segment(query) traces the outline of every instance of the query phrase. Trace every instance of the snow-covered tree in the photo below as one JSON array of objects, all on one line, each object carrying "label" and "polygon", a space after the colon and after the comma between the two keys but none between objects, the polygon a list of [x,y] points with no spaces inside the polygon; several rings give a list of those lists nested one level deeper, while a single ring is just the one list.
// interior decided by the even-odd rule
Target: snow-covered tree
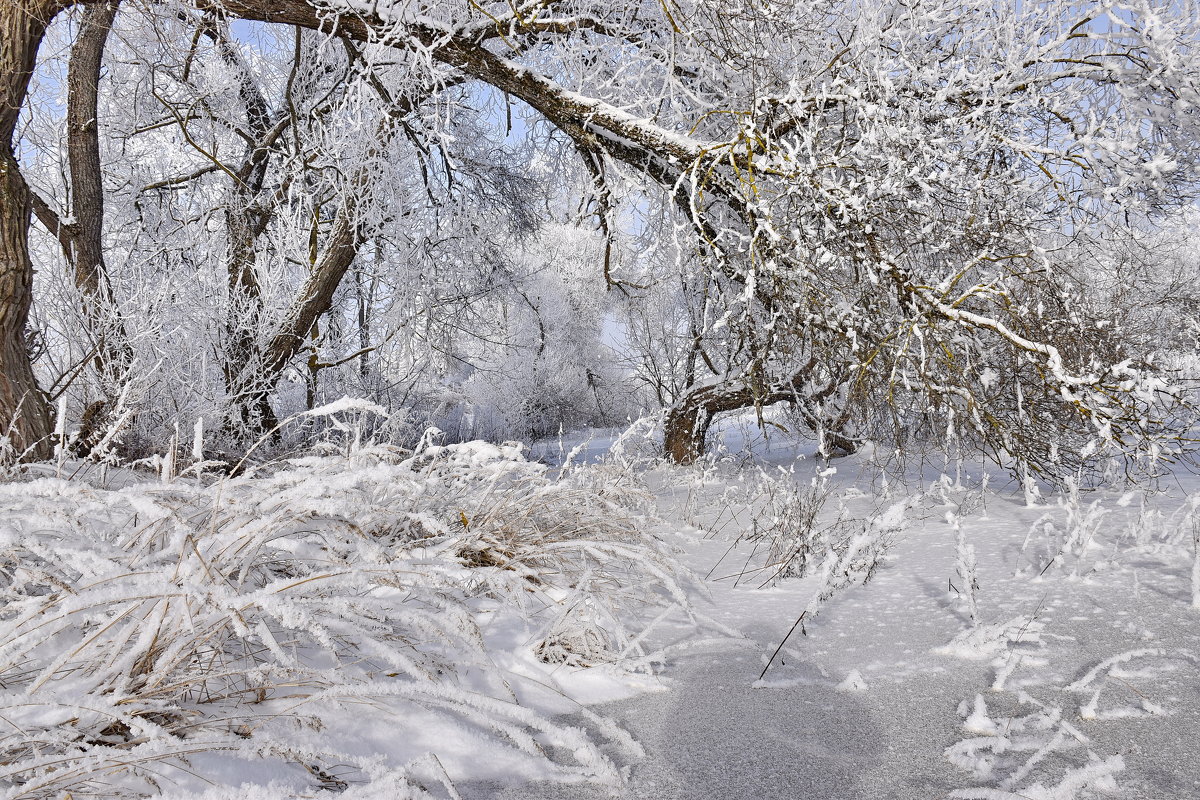
[{"label": "snow-covered tree", "polygon": [[[457,192],[431,192],[431,174],[453,180],[455,148],[475,149],[476,163],[506,166],[514,103],[528,133],[588,190],[602,235],[620,238],[622,205],[660,208],[691,285],[690,363],[667,416],[666,452],[680,462],[696,457],[711,418],[724,411],[788,401],[832,449],[851,450],[866,437],[952,433],[1046,471],[1076,466],[1091,453],[1150,444],[1169,411],[1154,365],[1083,301],[1077,266],[1112,241],[1111,231],[1190,200],[1196,175],[1197,17],[1190,2],[995,3],[988,0],[946,0],[878,5],[836,0],[799,0],[768,5],[707,1],[606,4],[588,0],[485,3],[207,0],[194,7],[138,9],[158,24],[181,69],[196,51],[213,74],[210,93],[192,94],[178,74],[168,103],[215,141],[237,139],[243,165],[264,151],[241,75],[289,75],[284,47],[239,64],[222,49],[220,26],[234,17],[319,31],[312,41],[331,72],[322,73],[341,113],[311,141],[294,134],[294,151],[322,153],[323,163],[293,168],[280,208],[301,188],[309,198],[288,207],[296,220],[278,227],[280,263],[307,262],[309,274],[260,331],[256,355],[233,372],[261,377],[254,389],[230,382],[228,391],[260,398],[319,330],[361,245],[399,219],[431,219],[479,195],[486,177]],[[3,14],[5,193],[1,274],[12,284],[0,326],[4,364],[0,423],[14,421],[14,443],[41,455],[49,417],[33,381],[23,336],[32,264],[28,256],[28,196],[11,147],[45,25],[69,2],[22,0]],[[633,282],[606,256],[600,265],[607,285],[636,294]],[[212,169],[230,209],[246,188]],[[504,99],[503,114],[458,113],[488,103],[485,97]],[[265,97],[289,97],[295,86],[276,77]],[[505,130],[484,148],[478,135],[489,121]],[[295,239],[308,219],[318,255]],[[202,106],[223,91],[231,98],[215,111]],[[465,225],[457,235],[501,239]],[[301,116],[323,121],[316,99]]]}]

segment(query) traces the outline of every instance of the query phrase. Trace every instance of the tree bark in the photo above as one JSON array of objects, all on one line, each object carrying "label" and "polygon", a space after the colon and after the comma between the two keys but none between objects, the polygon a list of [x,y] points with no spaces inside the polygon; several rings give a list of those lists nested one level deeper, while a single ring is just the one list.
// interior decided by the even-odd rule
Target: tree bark
[{"label": "tree bark", "polygon": [[743,382],[724,382],[693,386],[668,410],[664,424],[664,454],[674,463],[684,465],[693,463],[705,453],[707,434],[713,420],[718,414],[750,408],[761,408],[783,402],[795,403],[807,425],[820,434],[831,448],[841,454],[850,454],[859,448],[860,442],[839,430],[844,419],[826,426],[812,408],[833,394],[843,382],[835,378],[815,393],[803,393],[816,365],[812,359],[788,380],[759,389]]},{"label": "tree bark", "polygon": [[25,460],[45,459],[52,453],[49,405],[34,377],[26,335],[34,271],[28,248],[28,237],[33,202],[20,172],[14,149],[14,136],[40,45],[48,23],[65,5],[57,0],[6,0],[0,8],[0,436],[7,436],[9,445]]},{"label": "tree bark", "polygon": [[102,399],[92,403],[82,419],[75,449],[81,453],[88,453],[102,437],[117,408],[118,399],[133,363],[133,355],[124,326],[117,310],[103,251],[104,195],[101,166],[98,117],[99,82],[104,52],[120,0],[105,0],[85,8],[76,40],[72,46],[68,67],[67,134],[67,153],[74,223],[66,227],[70,234],[69,243],[60,235],[68,262],[73,264],[84,322],[95,342],[94,362]]},{"label": "tree bark", "polygon": [[75,284],[83,292],[89,318],[96,318],[102,350],[108,338],[99,317],[111,309],[112,295],[103,255],[103,225],[104,205],[98,125],[98,97],[100,73],[104,50],[117,9],[117,0],[109,0],[86,8],[81,21],[80,31],[71,51],[68,70],[67,149],[74,228],[72,261],[75,271]]}]

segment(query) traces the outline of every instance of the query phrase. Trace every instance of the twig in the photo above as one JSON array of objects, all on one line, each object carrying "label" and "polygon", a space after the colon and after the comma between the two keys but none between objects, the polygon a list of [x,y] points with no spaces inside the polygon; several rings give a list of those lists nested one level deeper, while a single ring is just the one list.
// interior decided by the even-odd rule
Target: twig
[{"label": "twig", "polygon": [[798,626],[800,626],[807,613],[807,608],[798,618],[772,654],[759,676],[757,680],[761,681],[777,656]]}]

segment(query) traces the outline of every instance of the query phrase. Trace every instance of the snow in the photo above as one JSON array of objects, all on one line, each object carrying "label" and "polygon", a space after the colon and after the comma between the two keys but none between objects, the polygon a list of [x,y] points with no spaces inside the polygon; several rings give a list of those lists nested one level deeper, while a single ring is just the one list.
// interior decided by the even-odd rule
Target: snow
[{"label": "snow", "polygon": [[[18,731],[41,731],[43,755],[13,753],[0,775],[10,797],[24,796],[12,776],[51,757],[57,738],[96,726],[128,695],[130,729],[147,740],[126,748],[117,731],[79,760],[80,769],[111,771],[117,757],[149,764],[164,797],[306,797],[321,786],[354,797],[570,798],[631,797],[993,798],[1188,797],[1200,792],[1200,766],[1193,754],[1200,727],[1200,617],[1192,606],[1194,477],[1177,474],[1173,492],[1069,489],[1030,508],[1023,485],[984,465],[946,465],[954,479],[927,468],[884,480],[869,454],[828,464],[807,454],[727,435],[738,451],[688,469],[601,457],[617,436],[601,432],[563,440],[564,468],[528,461],[516,445],[428,445],[414,456],[368,447],[341,455],[299,458],[249,477],[203,482],[122,475],[115,486],[45,477],[0,486],[0,552],[30,554],[3,564],[6,686],[0,700],[8,726],[0,746],[14,748]],[[154,597],[188,597],[190,631],[206,631],[235,606],[245,619],[237,635],[274,653],[246,675],[254,683],[297,675],[309,688],[274,691],[261,710],[273,720],[255,724],[251,706],[220,706],[254,731],[246,739],[207,728],[178,741],[143,712],[137,683],[107,683],[152,650],[163,625],[121,628],[124,613],[165,620],[173,604]],[[291,558],[302,572],[248,585],[204,582],[231,555],[242,575]],[[820,505],[811,537],[784,536],[781,499],[791,490]],[[772,568],[781,542],[828,549],[798,577]],[[969,546],[976,585],[974,612],[955,587]],[[95,669],[88,675],[71,667],[95,643]],[[49,578],[77,581],[76,594],[58,597]],[[355,542],[355,527],[400,538]],[[390,628],[410,644],[397,651],[382,634]],[[559,523],[584,527],[583,539],[563,534]],[[136,789],[136,773],[113,784]]]},{"label": "snow", "polygon": [[843,681],[835,687],[837,690],[847,692],[862,692],[867,691],[868,687],[859,670],[851,670]]},{"label": "snow", "polygon": [[[648,754],[631,765],[627,796],[677,798],[897,798],[940,797],[1069,800],[1098,796],[1148,798],[1196,796],[1200,789],[1200,767],[1193,754],[1200,727],[1200,681],[1186,655],[1200,646],[1200,620],[1190,610],[1190,546],[1164,544],[1175,536],[1167,527],[1149,534],[1158,544],[1134,546],[1146,517],[1117,491],[1088,493],[1075,509],[1106,511],[1077,567],[1034,575],[1026,567],[1035,547],[1038,566],[1061,548],[1062,540],[1021,544],[1036,521],[1048,513],[1058,529],[1090,515],[1069,511],[1069,496],[1029,509],[1021,486],[994,469],[986,496],[967,502],[979,491],[981,467],[957,491],[944,481],[908,512],[909,526],[867,585],[848,588],[786,646],[763,681],[754,682],[765,661],[808,601],[817,577],[784,580],[765,588],[752,578],[757,558],[753,541],[730,545],[742,530],[719,507],[749,478],[742,470],[661,477],[656,490],[660,515],[673,523],[686,562],[703,575],[718,561],[738,567],[712,572],[708,582],[713,616],[746,636],[745,645],[679,656],[666,664],[662,676],[670,689],[594,707],[627,727]],[[978,556],[980,624],[974,626],[947,581],[957,575],[955,529],[946,509],[953,509]],[[460,787],[464,797],[603,797],[603,792],[580,789],[568,794],[546,784],[511,786],[482,782]],[[878,477],[843,461],[839,466],[837,490],[860,508],[881,506]],[[1182,489],[1145,498],[1166,516],[1176,515],[1197,482],[1184,474]],[[1093,714],[1070,687],[1099,681],[1104,684]],[[905,488],[890,484],[891,495],[931,486],[918,473]],[[803,460],[795,473],[799,483],[822,467]]]}]

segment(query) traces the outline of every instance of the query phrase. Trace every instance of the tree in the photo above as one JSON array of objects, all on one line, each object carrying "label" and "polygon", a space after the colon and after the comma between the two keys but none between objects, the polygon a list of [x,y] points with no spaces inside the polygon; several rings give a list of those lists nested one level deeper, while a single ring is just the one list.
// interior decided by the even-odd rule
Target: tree
[{"label": "tree", "polygon": [[[1147,441],[1147,406],[1161,399],[1156,378],[1104,333],[1103,320],[1083,319],[1055,255],[1067,244],[1083,247],[1126,208],[1186,201],[1195,177],[1194,119],[1196,18],[1184,6],[1055,3],[1011,8],[958,0],[879,10],[850,3],[794,3],[766,12],[749,5],[598,8],[560,10],[555,3],[529,3],[486,23],[341,18],[345,30],[365,34],[391,22],[396,39],[530,104],[596,162],[632,168],[662,184],[687,214],[725,304],[718,335],[734,340],[736,368],[698,385],[668,413],[667,452],[680,461],[695,457],[714,413],[789,399],[841,449],[853,448],[852,420],[869,429],[869,412],[881,407],[900,429],[933,409],[949,428],[1041,469],[1057,469],[1060,458],[1077,464],[1090,436],[1120,447]],[[530,40],[554,46],[572,33],[578,36],[542,74],[515,61]],[[555,67],[567,75],[581,62],[590,64],[583,91],[569,90],[551,76]],[[504,31],[514,59],[483,46],[492,29]],[[290,5],[272,19],[304,13]]]},{"label": "tree", "polygon": [[933,413],[939,427],[1045,470],[1073,469],[1092,436],[1117,447],[1147,441],[1158,386],[1150,368],[1107,331],[1105,319],[1088,319],[1064,253],[1107,247],[1105,232],[1126,209],[1188,201],[1196,177],[1193,121],[1186,112],[1196,96],[1195,19],[1140,7],[1058,4],[1015,9],[984,3],[937,3],[880,10],[846,7],[819,23],[835,30],[835,47],[814,50],[801,35],[806,28],[739,16],[738,41],[759,39],[773,23],[777,50],[794,47],[787,64],[808,64],[789,79],[766,63],[747,66],[761,80],[750,107],[738,110],[740,130],[702,160],[690,196],[711,198],[692,215],[735,296],[722,323],[744,349],[743,369],[697,385],[668,415],[668,451],[679,460],[695,458],[714,413],[789,399],[843,451],[882,422],[894,422],[893,440]]},{"label": "tree", "polygon": [[[105,166],[113,223],[106,245],[115,256],[120,312],[139,327],[137,359],[158,378],[148,389],[170,403],[205,393],[212,377],[219,377],[223,397],[199,409],[199,415],[226,419],[224,446],[238,447],[276,426],[270,396],[287,369],[303,358],[309,379],[308,404],[314,403],[319,374],[331,374],[346,356],[320,352],[341,322],[334,305],[363,243],[372,243],[375,259],[402,263],[416,254],[396,244],[406,238],[412,249],[449,254],[455,241],[477,249],[454,225],[480,224],[484,206],[504,204],[507,214],[490,216],[499,237],[510,226],[528,225],[522,192],[504,188],[514,178],[505,165],[489,165],[469,136],[462,144],[443,142],[416,113],[432,96],[434,114],[459,113],[455,76],[424,74],[407,83],[395,79],[395,64],[379,66],[389,51],[322,37],[283,29],[264,52],[232,38],[225,19],[212,14],[147,15],[134,5],[124,10],[107,84],[124,87],[124,107],[102,114],[107,140],[122,143]],[[48,199],[69,192],[70,184],[56,185],[58,143],[49,117],[26,146],[42,146],[41,190]],[[39,218],[51,234],[74,233],[73,223],[59,226],[50,200]],[[384,343],[359,340],[354,357],[362,364]],[[417,283],[399,268],[387,268],[387,283]],[[63,332],[73,327],[69,312],[58,314]],[[144,428],[163,418],[151,405]],[[173,331],[169,344],[147,327]],[[445,212],[459,195],[464,214]],[[430,145],[440,157],[442,163],[428,163]],[[75,250],[69,241],[62,248],[69,261]],[[156,269],[138,274],[138,265],[151,263]],[[375,295],[384,307],[395,296]]]},{"label": "tree", "polygon": [[25,330],[32,298],[33,266],[29,256],[28,235],[31,213],[31,201],[12,144],[28,85],[46,25],[60,9],[60,3],[44,0],[15,0],[0,11],[0,427],[6,432],[9,446],[17,453],[36,460],[50,454],[50,419],[48,405],[35,380],[30,360]]},{"label": "tree", "polygon": [[113,291],[104,256],[104,189],[102,180],[98,101],[102,58],[120,0],[88,5],[82,16],[79,33],[71,49],[67,80],[66,143],[71,204],[68,222],[31,188],[30,197],[36,218],[56,237],[74,274],[74,283],[80,295],[82,319],[92,344],[92,357],[102,397],[88,405],[76,447],[85,453],[97,443],[119,405],[120,394],[133,364],[133,354],[119,314],[115,312]]},{"label": "tree", "polygon": [[[1152,367],[1084,314],[1063,253],[1102,245],[1104,227],[1119,224],[1125,210],[1166,207],[1188,199],[1195,179],[1196,15],[1188,4],[1053,2],[1001,5],[981,0],[943,0],[882,8],[839,0],[806,0],[777,4],[699,2],[611,4],[548,1],[424,6],[418,16],[399,4],[365,11],[339,2],[229,0],[200,8],[247,19],[303,27],[400,54],[388,74],[416,98],[451,81],[471,81],[524,103],[563,137],[591,185],[603,233],[614,238],[612,187],[634,178],[687,228],[677,244],[696,258],[712,311],[692,336],[697,373],[667,414],[667,453],[684,462],[702,452],[704,433],[715,413],[787,400],[834,448],[851,449],[864,437],[920,427],[966,437],[1042,469],[1071,468],[1097,443],[1131,448],[1154,437],[1152,405],[1163,397]],[[337,268],[315,283],[301,312],[292,314],[262,364],[271,375],[297,354],[348,270]],[[366,237],[349,221],[342,229],[352,252]],[[10,79],[9,95],[21,105],[25,85]]]}]

